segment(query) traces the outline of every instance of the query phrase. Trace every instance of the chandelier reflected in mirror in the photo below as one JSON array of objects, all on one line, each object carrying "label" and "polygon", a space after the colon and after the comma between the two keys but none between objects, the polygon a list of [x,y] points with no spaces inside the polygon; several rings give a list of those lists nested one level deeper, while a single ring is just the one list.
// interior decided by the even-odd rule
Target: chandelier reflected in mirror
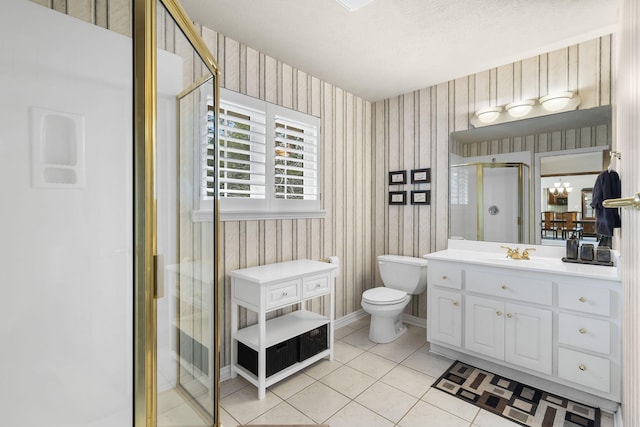
[{"label": "chandelier reflected in mirror", "polygon": [[554,183],[554,188],[550,190],[552,194],[556,196],[561,195],[568,195],[573,189],[570,184],[569,182],[563,182],[561,178],[560,177],[559,181]]}]

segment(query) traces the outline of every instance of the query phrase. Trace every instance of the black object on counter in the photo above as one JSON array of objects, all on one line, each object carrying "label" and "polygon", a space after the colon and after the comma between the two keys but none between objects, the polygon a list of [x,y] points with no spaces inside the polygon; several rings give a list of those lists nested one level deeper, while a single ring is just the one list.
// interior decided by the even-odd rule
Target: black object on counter
[{"label": "black object on counter", "polygon": [[566,258],[569,259],[577,259],[578,257],[578,252],[579,242],[574,232],[568,240],[567,239],[566,248]]},{"label": "black object on counter", "polygon": [[600,246],[596,248],[596,259],[598,262],[605,263],[611,262],[611,251],[609,247],[601,246]]},{"label": "black object on counter", "polygon": [[581,260],[586,261],[593,261],[594,257],[594,245],[592,244],[583,244],[580,248],[580,256]]}]

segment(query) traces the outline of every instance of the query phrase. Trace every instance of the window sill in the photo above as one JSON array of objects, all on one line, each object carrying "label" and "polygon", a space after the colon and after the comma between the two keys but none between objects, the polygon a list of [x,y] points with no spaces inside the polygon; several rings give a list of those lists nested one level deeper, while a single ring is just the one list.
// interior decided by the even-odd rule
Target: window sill
[{"label": "window sill", "polygon": [[[326,213],[323,209],[318,211],[290,211],[276,212],[230,211],[220,212],[220,221],[237,221],[260,220],[289,219],[302,219],[325,218]],[[213,210],[197,210],[192,212],[192,222],[213,222],[214,219]]]}]

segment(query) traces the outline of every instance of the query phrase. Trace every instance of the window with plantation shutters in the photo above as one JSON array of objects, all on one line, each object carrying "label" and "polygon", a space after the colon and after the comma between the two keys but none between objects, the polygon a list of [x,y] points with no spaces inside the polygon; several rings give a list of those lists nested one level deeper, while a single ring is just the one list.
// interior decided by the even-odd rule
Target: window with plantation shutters
[{"label": "window with plantation shutters", "polygon": [[[238,93],[222,89],[220,95],[219,119],[217,124],[218,148],[217,165],[214,165],[214,138],[209,138],[201,153],[203,198],[211,198],[217,185],[221,219],[239,219],[321,217],[325,212],[321,210],[320,167],[320,123],[319,118],[272,104]],[[209,129],[214,127],[210,122]]]},{"label": "window with plantation shutters", "polygon": [[280,116],[275,117],[275,156],[274,195],[276,199],[295,200],[317,200],[318,194],[317,176],[318,170],[318,152],[317,128]]},{"label": "window with plantation shutters", "polygon": [[219,112],[220,119],[218,144],[219,160],[219,194],[221,199],[265,199],[266,172],[266,116],[264,112],[234,103],[225,102],[221,100]]}]

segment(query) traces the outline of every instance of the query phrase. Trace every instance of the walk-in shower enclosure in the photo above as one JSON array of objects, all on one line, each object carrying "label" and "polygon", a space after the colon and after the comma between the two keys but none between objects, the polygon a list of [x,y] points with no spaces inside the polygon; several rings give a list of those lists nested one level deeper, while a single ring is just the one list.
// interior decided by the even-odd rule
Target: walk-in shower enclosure
[{"label": "walk-in shower enclosure", "polygon": [[450,166],[450,236],[454,239],[481,240],[485,241],[529,243],[529,166],[523,163],[479,162],[477,163],[465,163]]}]

